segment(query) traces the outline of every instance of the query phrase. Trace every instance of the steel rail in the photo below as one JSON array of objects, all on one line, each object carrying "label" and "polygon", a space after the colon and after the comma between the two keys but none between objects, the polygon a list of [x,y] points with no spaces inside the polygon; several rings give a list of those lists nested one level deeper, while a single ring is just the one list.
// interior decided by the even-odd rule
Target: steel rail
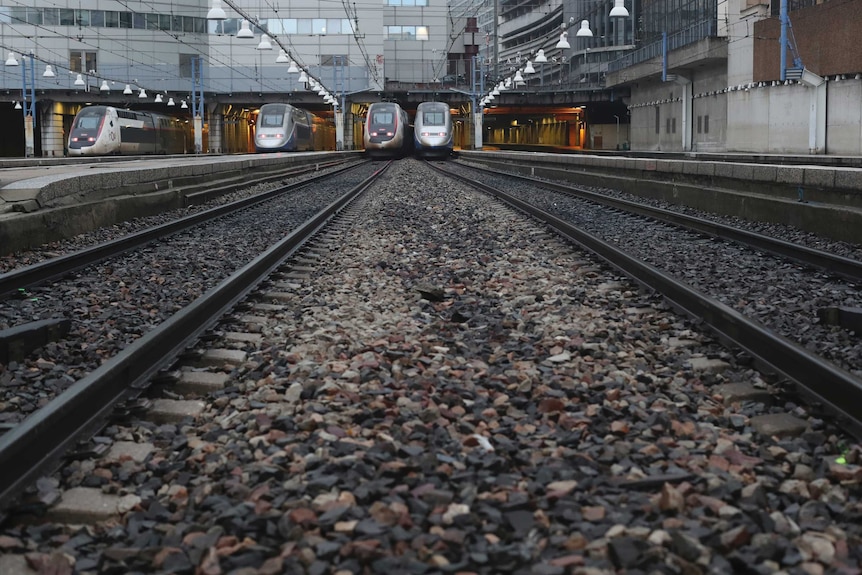
[{"label": "steel rail", "polygon": [[746,245],[771,254],[776,255],[835,274],[849,280],[862,282],[862,262],[827,252],[803,246],[768,236],[669,210],[626,200],[610,197],[575,186],[534,179],[528,176],[468,165],[458,164],[469,169],[528,182],[532,185],[553,190],[664,222],[688,228],[711,236]]},{"label": "steel rail", "polygon": [[157,226],[134,233],[65,255],[11,271],[0,275],[0,298],[8,296],[21,290],[59,278],[98,262],[107,259],[210,220],[262,203],[283,194],[293,192],[306,186],[356,168],[366,162],[360,162],[342,168],[336,171],[312,177],[306,180],[206,210]]},{"label": "steel rail", "polygon": [[275,269],[295,253],[370,186],[391,164],[385,164],[368,178],[226,279],[66,390],[37,412],[0,438],[0,509],[4,508],[40,474],[51,468],[85,434],[95,432],[118,403],[134,397],[142,391],[151,377],[164,368]]},{"label": "steel rail", "polygon": [[728,306],[696,290],[654,267],[633,257],[595,236],[526,202],[485,184],[462,175],[452,173],[438,166],[434,166],[437,170],[485,192],[548,225],[562,236],[594,253],[624,274],[644,286],[662,294],[675,308],[692,317],[703,320],[720,336],[743,349],[755,358],[797,385],[808,394],[827,405],[858,433],[862,423],[862,381],[851,373],[814,354],[792,341],[768,329]]}]

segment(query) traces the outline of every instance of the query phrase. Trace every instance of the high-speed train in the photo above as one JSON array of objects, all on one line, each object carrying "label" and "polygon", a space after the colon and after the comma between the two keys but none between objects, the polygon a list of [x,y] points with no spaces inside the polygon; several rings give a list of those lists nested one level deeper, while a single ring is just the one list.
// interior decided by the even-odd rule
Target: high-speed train
[{"label": "high-speed train", "polygon": [[315,117],[309,112],[286,103],[268,103],[261,106],[257,119],[254,139],[256,152],[299,151],[310,151],[316,149],[314,131]]},{"label": "high-speed train", "polygon": [[144,111],[135,111],[109,106],[95,105],[85,107],[80,110],[73,121],[68,140],[68,155],[73,156],[171,154],[181,154],[186,152],[186,146],[192,141],[188,126],[181,120],[170,116]]},{"label": "high-speed train", "polygon": [[397,158],[405,156],[411,153],[413,141],[412,129],[407,112],[398,104],[393,102],[376,102],[369,105],[363,134],[364,148],[367,155],[372,158]]},{"label": "high-speed train", "polygon": [[445,158],[452,155],[454,144],[453,124],[450,112],[449,105],[443,102],[423,102],[418,105],[414,121],[414,147],[416,156],[422,158]]}]

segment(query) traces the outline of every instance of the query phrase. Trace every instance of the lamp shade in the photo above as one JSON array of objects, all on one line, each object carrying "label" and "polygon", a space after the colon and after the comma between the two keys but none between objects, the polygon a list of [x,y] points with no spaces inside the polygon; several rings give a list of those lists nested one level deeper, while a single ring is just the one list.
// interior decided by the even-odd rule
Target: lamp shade
[{"label": "lamp shade", "polygon": [[110,87],[106,80],[103,80],[100,86],[100,91],[104,93],[104,92],[108,92],[110,91]]},{"label": "lamp shade", "polygon": [[270,37],[266,34],[262,34],[261,39],[257,47],[258,50],[272,50],[272,45],[270,41]]},{"label": "lamp shade", "polygon": [[524,79],[522,75],[520,70],[517,70],[513,78],[514,83],[515,82],[523,82]]},{"label": "lamp shade", "polygon": [[17,66],[20,64],[19,63],[16,57],[15,53],[9,51],[7,59],[4,64],[7,66]]},{"label": "lamp shade", "polygon": [[181,103],[181,108],[184,109],[188,109],[188,105],[186,101],[184,100],[182,100]]},{"label": "lamp shade", "polygon": [[163,101],[162,95],[158,93],[157,93],[154,100],[155,103],[162,103]]},{"label": "lamp shade", "polygon": [[614,0],[614,6],[611,10],[609,14],[610,17],[628,17],[629,13],[624,4],[624,0]]},{"label": "lamp shade", "polygon": [[309,79],[305,70],[301,70],[299,78],[298,76],[298,82],[302,83],[306,83],[310,80]]},{"label": "lamp shade", "polygon": [[[567,39],[568,34],[565,31],[561,33],[560,38],[558,42],[555,47],[558,49],[568,49],[571,47]],[[590,31],[590,37],[592,34]]]},{"label": "lamp shade", "polygon": [[576,34],[577,37],[593,37],[593,33],[590,29],[588,20],[582,20],[579,28]]},{"label": "lamp shade", "polygon": [[51,78],[55,77],[55,73],[53,69],[52,65],[48,64],[45,66],[45,70],[43,73],[43,77],[50,78]]},{"label": "lamp shade", "polygon": [[75,87],[76,86],[85,86],[86,82],[84,81],[83,76],[82,74],[77,74],[77,76],[74,82]]},{"label": "lamp shade", "polygon": [[124,89],[123,92],[124,95],[131,95],[133,92],[130,85],[128,84],[126,84]]},{"label": "lamp shade", "polygon": [[530,60],[527,60],[526,64],[524,68],[524,73],[527,74],[534,74],[535,70]]},{"label": "lamp shade", "polygon": [[280,49],[278,57],[276,59],[276,63],[286,63],[290,61],[284,49]]},{"label": "lamp shade", "polygon": [[248,20],[243,19],[241,22],[241,29],[237,32],[236,37],[239,38],[253,38],[254,36],[250,28],[250,24]]},{"label": "lamp shade", "polygon": [[144,88],[141,88],[139,92],[139,93],[138,97],[144,99],[142,98],[147,98],[147,96],[146,92]]},{"label": "lamp shade", "polygon": [[207,19],[212,20],[224,20],[228,18],[222,6],[221,0],[212,0],[212,5],[211,9],[207,12]]},{"label": "lamp shade", "polygon": [[288,73],[298,73],[299,69],[295,61],[291,60],[290,63],[288,70]]},{"label": "lamp shade", "polygon": [[548,61],[543,49],[539,49],[535,58],[535,62],[538,63],[545,63]]},{"label": "lamp shade", "polygon": [[176,106],[175,105],[175,103],[172,97],[171,97],[168,99],[167,106],[172,107]]}]

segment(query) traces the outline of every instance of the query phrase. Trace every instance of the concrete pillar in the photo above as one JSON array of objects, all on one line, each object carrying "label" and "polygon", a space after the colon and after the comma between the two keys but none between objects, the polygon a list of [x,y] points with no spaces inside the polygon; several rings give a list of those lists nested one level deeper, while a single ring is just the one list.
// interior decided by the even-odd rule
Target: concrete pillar
[{"label": "concrete pillar", "polygon": [[208,152],[213,153],[221,153],[223,146],[223,131],[224,119],[220,111],[210,112],[209,122],[208,141]]},{"label": "concrete pillar", "polygon": [[63,118],[61,106],[55,102],[37,102],[39,113],[41,152],[43,157],[60,157],[64,156],[66,134],[63,131]]}]

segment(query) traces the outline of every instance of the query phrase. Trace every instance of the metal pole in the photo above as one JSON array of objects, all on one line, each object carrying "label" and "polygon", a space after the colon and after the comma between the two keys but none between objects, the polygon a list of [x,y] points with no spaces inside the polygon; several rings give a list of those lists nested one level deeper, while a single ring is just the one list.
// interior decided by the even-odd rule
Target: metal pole
[{"label": "metal pole", "polygon": [[344,110],[345,102],[344,69],[344,56],[333,56],[333,90],[340,94],[340,105],[336,105],[334,112],[334,117],[336,125],[336,150],[340,151],[345,149],[344,140],[345,128],[344,124],[345,118],[345,114]]},{"label": "metal pole", "polygon": [[781,0],[780,5],[780,40],[779,44],[780,48],[780,79],[782,82],[786,80],[788,42],[787,30],[789,17],[788,16],[788,5],[787,0]]},{"label": "metal pole", "polygon": [[195,153],[199,154],[203,152],[202,138],[203,108],[204,104],[203,87],[203,69],[201,57],[195,57],[191,59],[192,69],[192,95],[194,130]]},{"label": "metal pole", "polygon": [[[35,134],[35,112],[36,106],[34,81],[35,81],[33,56],[31,55],[22,55],[22,97],[24,101],[23,109],[23,113],[25,137],[25,157],[33,157],[35,153],[34,132]],[[27,74],[28,61],[29,62],[30,78],[30,93],[28,99]]]}]

